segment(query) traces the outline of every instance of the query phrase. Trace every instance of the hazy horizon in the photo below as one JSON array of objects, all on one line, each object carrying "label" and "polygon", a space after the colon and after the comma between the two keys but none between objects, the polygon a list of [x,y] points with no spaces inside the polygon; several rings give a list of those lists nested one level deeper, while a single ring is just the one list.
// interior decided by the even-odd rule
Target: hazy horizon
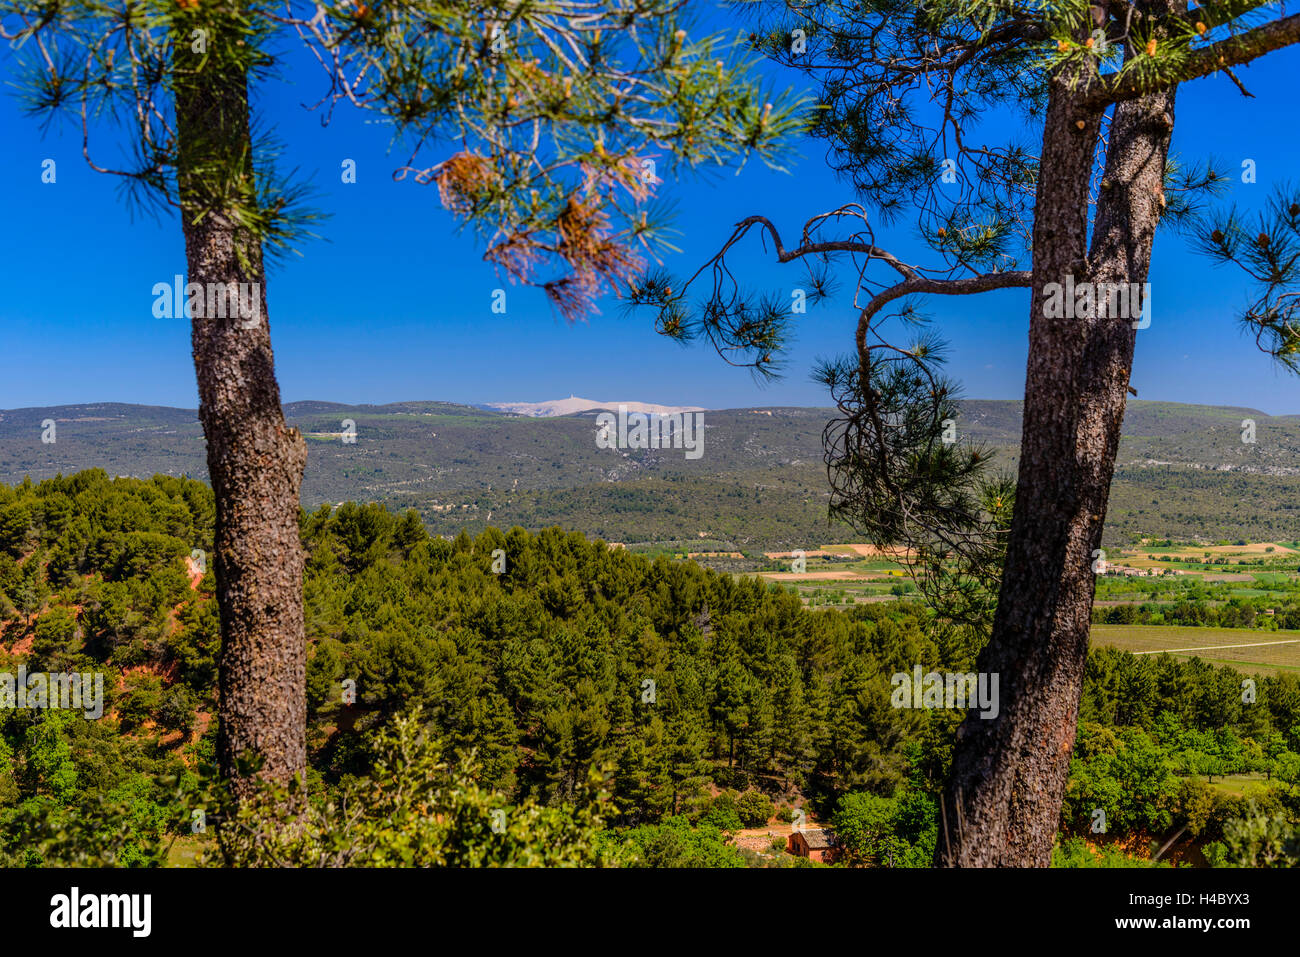
[{"label": "hazy horizon", "polygon": [[[364,407],[381,407],[406,404],[437,403],[486,409],[504,414],[517,414],[493,405],[543,405],[559,401],[564,397],[544,399],[495,399],[489,402],[449,398],[400,398],[377,401],[352,401],[314,396],[302,398],[282,399],[282,406],[311,403],[319,403],[351,408]],[[659,397],[639,394],[607,400],[609,404],[600,408],[612,408],[621,402],[680,407],[693,407],[706,411],[726,411],[750,408],[833,409],[831,404],[776,402],[757,402],[710,406],[688,401],[678,402],[659,401]],[[33,405],[0,407],[0,414],[38,409],[104,405],[122,405],[198,412],[197,405],[187,405],[109,398],[81,401],[56,402]],[[1259,406],[1224,402],[1188,401],[1152,396],[1129,396],[1128,404],[1147,402],[1196,407],[1249,410],[1275,418],[1300,415],[1300,411],[1288,412],[1273,412]],[[959,405],[963,402],[1023,402],[1023,396],[1007,397],[966,395],[956,399]],[[520,417],[558,417],[524,415]],[[577,393],[573,393],[575,397],[586,398]]]}]

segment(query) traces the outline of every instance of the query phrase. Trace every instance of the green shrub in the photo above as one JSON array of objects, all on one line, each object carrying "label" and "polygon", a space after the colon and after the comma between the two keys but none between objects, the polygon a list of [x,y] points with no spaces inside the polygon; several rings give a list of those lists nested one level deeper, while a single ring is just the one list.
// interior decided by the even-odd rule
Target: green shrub
[{"label": "green shrub", "polygon": [[749,791],[739,797],[735,804],[737,813],[742,823],[747,827],[760,827],[768,823],[774,812],[774,805],[770,798],[758,791]]}]

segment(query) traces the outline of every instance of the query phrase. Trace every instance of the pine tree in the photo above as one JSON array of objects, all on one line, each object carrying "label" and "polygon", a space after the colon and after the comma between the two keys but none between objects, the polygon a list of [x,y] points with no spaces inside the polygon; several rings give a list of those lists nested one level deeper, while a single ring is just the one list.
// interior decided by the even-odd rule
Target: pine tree
[{"label": "pine tree", "polygon": [[[219,759],[224,773],[252,794],[252,770],[280,782],[305,773],[306,657],[298,510],[307,443],[283,418],[271,344],[265,260],[295,250],[319,218],[302,186],[275,169],[276,147],[249,98],[279,66],[287,42],[304,42],[325,68],[323,107],[349,104],[391,120],[400,139],[415,145],[405,170],[416,182],[435,183],[442,204],[489,236],[486,258],[513,280],[541,287],[562,316],[580,318],[603,289],[634,274],[661,239],[663,216],[649,203],[660,180],[654,156],[683,167],[735,161],[751,153],[773,162],[781,136],[797,125],[791,98],[771,95],[753,80],[745,60],[715,37],[689,38],[674,0],[637,0],[577,8],[536,0],[522,2],[415,0],[274,5],[250,0],[0,0],[0,34],[19,49],[20,83],[33,115],[70,114],[87,132],[86,157],[93,169],[119,176],[133,200],[148,208],[179,213],[189,280],[201,293],[187,310],[216,512],[214,558],[222,634]],[[127,160],[117,168],[99,164],[104,142],[120,134]],[[435,138],[459,141],[463,149],[432,163],[426,149]]]},{"label": "pine tree", "polygon": [[[1146,282],[1156,230],[1161,223],[1192,230],[1207,253],[1250,270],[1265,288],[1244,319],[1269,351],[1292,365],[1300,340],[1293,318],[1299,197],[1280,193],[1256,235],[1230,213],[1210,227],[1206,200],[1226,185],[1227,175],[1209,163],[1178,164],[1169,155],[1179,85],[1218,73],[1244,87],[1233,68],[1300,40],[1300,15],[1276,15],[1260,0],[1224,0],[1189,9],[1182,0],[811,0],[746,5],[760,18],[749,41],[775,61],[812,79],[820,93],[812,135],[827,142],[829,163],[855,190],[843,205],[811,215],[793,243],[761,211],[740,221],[714,256],[689,279],[656,272],[631,283],[630,302],[656,310],[658,330],[677,339],[705,339],[728,362],[774,376],[797,315],[789,290],[763,292],[740,286],[730,265],[745,237],[760,236],[777,261],[804,266],[793,300],[808,305],[828,300],[843,270],[855,291],[854,351],[820,370],[841,412],[825,433],[834,510],[881,545],[911,548],[918,576],[943,613],[991,633],[977,667],[1000,676],[1000,714],[992,721],[969,715],[957,741],[936,856],[939,863],[966,866],[1049,865],[1075,733],[1095,581],[1092,565],[1100,542],[1141,316],[1152,304],[1143,293],[1119,297]],[[1030,290],[1029,353],[1022,442],[1015,486],[988,472],[987,455],[960,435],[956,385],[943,377],[943,345],[916,306],[923,297],[967,295],[1010,287]],[[1037,125],[1038,144],[984,141],[981,120],[1010,110]],[[929,248],[926,263],[911,264],[889,250],[885,230],[906,215]],[[1060,313],[1062,289],[1085,289],[1078,312]]]}]

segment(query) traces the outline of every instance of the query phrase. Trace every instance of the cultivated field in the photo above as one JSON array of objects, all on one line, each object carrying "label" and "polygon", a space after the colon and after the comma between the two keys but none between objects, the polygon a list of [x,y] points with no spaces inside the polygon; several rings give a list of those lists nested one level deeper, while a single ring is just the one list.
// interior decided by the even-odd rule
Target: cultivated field
[{"label": "cultivated field", "polygon": [[1091,632],[1093,645],[1109,645],[1138,654],[1154,654],[1166,652],[1183,659],[1195,657],[1216,665],[1228,665],[1246,673],[1277,673],[1283,671],[1300,671],[1300,632],[1169,626],[1123,625],[1093,624]]},{"label": "cultivated field", "polygon": [[903,557],[901,550],[886,554],[869,544],[841,544],[810,548],[803,553],[804,571],[794,571],[796,556],[794,552],[769,552],[764,555],[769,564],[757,573],[765,580],[794,588],[806,605],[814,607],[846,607],[857,604],[891,600],[914,592],[914,588],[902,565],[891,559]]}]

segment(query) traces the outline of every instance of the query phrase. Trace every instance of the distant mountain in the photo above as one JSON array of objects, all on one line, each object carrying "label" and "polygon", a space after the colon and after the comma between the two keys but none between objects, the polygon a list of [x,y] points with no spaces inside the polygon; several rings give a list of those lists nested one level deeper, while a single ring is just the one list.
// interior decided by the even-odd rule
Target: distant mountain
[{"label": "distant mountain", "polygon": [[[411,402],[357,406],[311,400],[285,405],[286,417],[308,438],[309,454],[302,495],[305,508],[354,500],[416,509],[435,533],[477,532],[488,525],[536,529],[556,525],[618,542],[707,541],[727,551],[777,550],[863,540],[859,531],[827,521],[828,485],[822,450],[822,430],[836,412],[828,408],[766,407],[704,411],[704,455],[692,461],[681,449],[600,449],[596,441],[595,405],[569,414],[516,412],[440,402]],[[1140,535],[1186,539],[1300,540],[1300,418],[1240,409],[1132,400],[1128,404],[1106,529],[1106,543],[1131,540]],[[194,410],[108,403],[0,411],[0,484],[100,468],[112,475],[151,476],[156,473],[207,478],[202,430]],[[1021,430],[1021,401],[966,400],[957,419],[958,432],[990,447],[995,469],[1015,474]],[[675,408],[625,403],[641,411]]]},{"label": "distant mountain", "polygon": [[537,417],[567,416],[594,410],[615,410],[624,405],[628,412],[664,414],[704,411],[700,406],[671,406],[631,401],[603,401],[570,396],[569,398],[532,403],[521,402],[509,403],[486,403],[482,407],[518,415]]}]

